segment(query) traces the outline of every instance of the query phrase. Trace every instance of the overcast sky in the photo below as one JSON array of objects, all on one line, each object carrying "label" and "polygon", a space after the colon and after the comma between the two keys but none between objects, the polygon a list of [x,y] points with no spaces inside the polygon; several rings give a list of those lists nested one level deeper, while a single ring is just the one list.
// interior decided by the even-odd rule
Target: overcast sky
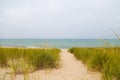
[{"label": "overcast sky", "polygon": [[0,38],[115,38],[115,37],[112,32],[113,31],[120,35],[120,0],[0,0]]}]

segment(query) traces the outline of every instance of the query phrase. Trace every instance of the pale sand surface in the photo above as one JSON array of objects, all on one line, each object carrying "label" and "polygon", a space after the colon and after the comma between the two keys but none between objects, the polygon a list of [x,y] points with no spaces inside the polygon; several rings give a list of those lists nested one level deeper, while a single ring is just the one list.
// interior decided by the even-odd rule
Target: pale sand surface
[{"label": "pale sand surface", "polygon": [[[75,59],[74,55],[68,52],[67,53],[67,49],[60,49],[63,51],[60,53],[61,59],[60,61],[61,67],[57,69],[45,70],[39,70],[29,74],[29,80],[101,80],[101,74],[97,72],[91,72],[87,70],[87,68],[82,62]],[[6,74],[5,73],[6,71],[10,71],[4,68],[0,68],[0,75]],[[24,80],[23,77],[23,75],[17,75],[15,78],[15,80]],[[5,80],[10,80],[10,76],[8,75],[7,74]]]}]

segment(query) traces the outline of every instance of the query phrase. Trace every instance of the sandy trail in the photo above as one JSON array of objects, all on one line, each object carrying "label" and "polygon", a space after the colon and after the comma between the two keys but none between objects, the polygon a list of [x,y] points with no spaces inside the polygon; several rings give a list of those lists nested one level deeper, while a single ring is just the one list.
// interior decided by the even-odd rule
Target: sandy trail
[{"label": "sandy trail", "polygon": [[[101,78],[100,73],[94,72],[92,72],[88,71],[86,66],[81,62],[75,59],[75,58],[72,53],[67,52],[67,49],[62,49],[62,52],[60,54],[61,58],[60,65],[61,63],[61,67],[59,69],[45,70],[40,70],[33,72],[35,73],[30,73],[29,75],[29,79],[32,80],[101,80]],[[23,76],[21,75],[17,75],[15,79],[16,80],[23,80]]]}]

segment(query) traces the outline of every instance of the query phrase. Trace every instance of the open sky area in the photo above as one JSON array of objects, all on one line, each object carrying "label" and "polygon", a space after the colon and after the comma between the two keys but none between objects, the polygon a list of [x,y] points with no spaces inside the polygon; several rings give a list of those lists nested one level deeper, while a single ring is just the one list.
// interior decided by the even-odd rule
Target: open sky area
[{"label": "open sky area", "polygon": [[116,32],[119,36],[120,34],[120,0],[0,0],[0,39],[11,38],[33,38],[37,39],[46,38],[69,38],[73,39],[94,38],[115,38],[115,37],[112,31]]}]

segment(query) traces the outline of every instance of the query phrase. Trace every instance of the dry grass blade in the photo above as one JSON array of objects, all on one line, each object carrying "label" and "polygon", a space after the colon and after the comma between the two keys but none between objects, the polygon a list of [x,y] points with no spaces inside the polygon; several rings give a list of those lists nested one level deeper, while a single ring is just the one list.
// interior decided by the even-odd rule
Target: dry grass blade
[{"label": "dry grass blade", "polygon": [[112,31],[117,38],[119,41],[120,39],[119,35],[116,33],[116,32]]}]

